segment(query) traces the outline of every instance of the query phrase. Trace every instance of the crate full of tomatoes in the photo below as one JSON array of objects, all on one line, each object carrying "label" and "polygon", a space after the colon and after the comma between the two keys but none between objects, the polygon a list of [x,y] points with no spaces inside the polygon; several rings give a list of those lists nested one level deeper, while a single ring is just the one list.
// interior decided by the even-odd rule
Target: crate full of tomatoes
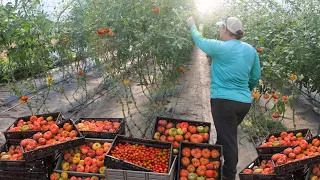
[{"label": "crate full of tomatoes", "polygon": [[109,149],[113,140],[101,139],[96,139],[86,138],[83,145],[66,150],[60,154],[60,157],[56,166],[55,171],[60,173],[65,172],[71,175],[78,175],[95,176],[101,178],[105,177],[105,168],[104,162],[105,154]]},{"label": "crate full of tomatoes", "polygon": [[312,136],[310,129],[301,129],[299,130],[289,131],[274,133],[268,135],[260,144],[256,146],[257,153],[260,154],[273,154],[282,152],[285,149],[289,147],[293,147],[297,145],[298,145],[301,140],[307,140],[313,137]]},{"label": "crate full of tomatoes", "polygon": [[125,128],[124,119],[122,118],[79,118],[75,123],[80,132],[87,138],[93,138],[112,139],[118,134],[123,135],[125,134]]},{"label": "crate full of tomatoes", "polygon": [[320,163],[318,162],[310,166],[306,180],[320,180]]},{"label": "crate full of tomatoes", "polygon": [[186,142],[182,142],[180,148],[179,155],[178,168],[177,179],[182,180],[188,180],[192,179],[201,180],[215,180],[222,179],[222,169],[221,164],[223,152],[222,146],[218,145],[202,144]]},{"label": "crate full of tomatoes", "polygon": [[97,176],[92,175],[80,174],[74,173],[72,174],[68,172],[52,172],[54,173],[50,174],[50,178],[48,179],[53,180],[62,180],[60,179],[65,180],[106,180],[106,178],[100,178]]},{"label": "crate full of tomatoes", "polygon": [[37,179],[46,178],[48,177],[48,173],[52,171],[55,158],[54,155],[46,157],[45,158],[29,162],[25,161],[22,153],[22,149],[20,145],[20,140],[11,139],[13,140],[7,140],[5,144],[0,147],[1,154],[0,155],[0,179],[11,179],[9,178],[17,179],[22,178]]},{"label": "crate full of tomatoes", "polygon": [[57,125],[53,123],[48,130],[44,132],[39,132],[35,134],[31,137],[22,140],[21,143],[23,155],[26,161],[32,161],[36,159],[40,159],[54,154],[59,151],[67,149],[84,144],[84,138],[82,134],[78,130],[74,124],[71,120],[66,120],[61,124]]},{"label": "crate full of tomatoes", "polygon": [[274,168],[275,165],[271,159],[272,155],[262,154],[261,154],[252,162],[239,173],[239,176],[240,180],[257,180],[255,179],[264,180],[299,180],[304,179],[305,173],[305,169],[303,168],[293,172],[282,175],[276,175]]},{"label": "crate full of tomatoes", "polygon": [[274,169],[276,173],[276,174],[280,175],[292,172],[296,170],[300,169],[304,167],[308,167],[309,165],[314,163],[320,161],[320,136],[316,136],[308,140],[305,140],[301,141],[298,145],[292,148],[291,147],[287,148],[281,153],[277,153],[273,155],[272,156],[272,160],[274,161],[275,165]]},{"label": "crate full of tomatoes", "polygon": [[181,142],[205,143],[209,143],[210,137],[211,123],[186,120],[176,119],[165,117],[156,117],[154,124],[153,135],[153,139],[156,140],[166,142],[173,142],[174,154],[178,154],[178,150]]},{"label": "crate full of tomatoes", "polygon": [[63,121],[62,113],[58,112],[57,113],[53,113],[36,115],[21,117],[17,118],[17,119],[4,133],[6,139],[22,139],[30,137],[36,133],[38,132],[42,132],[48,130],[51,125],[54,124],[61,124]]},{"label": "crate full of tomatoes", "polygon": [[135,171],[152,172],[168,174],[173,160],[172,150],[173,152],[172,143],[155,141],[154,140],[133,138],[120,135],[117,135],[113,142],[111,147],[106,155],[105,160],[105,165],[108,167],[106,168],[128,170]]}]

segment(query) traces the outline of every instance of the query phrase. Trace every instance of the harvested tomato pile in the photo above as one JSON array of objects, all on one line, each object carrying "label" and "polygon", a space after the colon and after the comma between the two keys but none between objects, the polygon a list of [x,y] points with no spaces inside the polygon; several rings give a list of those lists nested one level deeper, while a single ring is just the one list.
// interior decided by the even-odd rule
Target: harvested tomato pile
[{"label": "harvested tomato pile", "polygon": [[320,155],[320,140],[318,139],[313,139],[311,143],[308,144],[308,142],[304,140],[300,141],[299,146],[296,147],[292,149],[293,148],[288,148],[284,150],[282,154],[278,153],[273,155],[272,158],[276,163],[276,165],[279,165],[289,163],[295,161],[304,159]]},{"label": "harvested tomato pile", "polygon": [[103,143],[103,144],[98,142],[92,143],[94,142],[90,142],[86,144],[76,148],[65,151],[64,154],[63,158],[65,162],[62,162],[60,165],[63,171],[73,171],[89,173],[97,173],[104,174],[105,167],[104,164],[104,158],[105,154],[109,149],[111,145],[111,143],[107,142]]},{"label": "harvested tomato pile", "polygon": [[190,148],[186,147],[184,148],[183,148],[181,153],[183,157],[181,159],[182,168],[180,170],[180,180],[198,179],[202,179],[213,180],[219,177],[219,175],[218,170],[220,166],[220,162],[217,160],[213,160],[220,157],[220,152],[215,149],[212,150],[212,151],[207,148],[201,150],[200,148],[195,148],[191,150]]},{"label": "harvested tomato pile", "polygon": [[47,117],[45,120],[43,116],[42,116],[38,118],[37,116],[31,116],[29,120],[30,121],[25,121],[22,119],[19,120],[16,126],[12,127],[7,131],[9,132],[26,131],[33,130],[48,130],[52,124],[56,123],[55,122],[52,116]]},{"label": "harvested tomato pile", "polygon": [[132,163],[152,170],[156,172],[162,173],[166,173],[168,172],[168,168],[170,155],[170,149],[163,149],[151,147],[147,147],[144,145],[140,145],[136,144],[134,145],[127,143],[124,144],[120,143],[111,152],[111,156],[113,156],[120,159],[128,161]]},{"label": "harvested tomato pile", "polygon": [[97,121],[93,120],[89,121],[83,120],[75,126],[81,131],[88,131],[105,132],[109,132],[116,133],[121,124],[120,122],[111,122],[107,120],[105,121]]},{"label": "harvested tomato pile", "polygon": [[260,164],[260,165],[253,166],[250,170],[249,168],[243,170],[242,173],[247,174],[275,174],[274,168],[274,164],[273,164],[272,160],[262,160]]},{"label": "harvested tomato pile", "polygon": [[300,132],[295,134],[293,133],[281,132],[280,137],[270,136],[270,139],[269,137],[268,142],[261,144],[260,147],[268,147],[285,146],[295,146],[299,144],[302,140],[304,140],[303,134]]},{"label": "harvested tomato pile", "polygon": [[320,179],[320,163],[316,164],[312,167],[312,172],[310,176],[310,179],[312,180],[316,180]]},{"label": "harvested tomato pile", "polygon": [[8,152],[1,152],[0,156],[0,160],[23,160],[22,150],[20,146],[17,146],[11,145]]},{"label": "harvested tomato pile", "polygon": [[186,142],[203,143],[208,142],[209,138],[209,126],[197,126],[191,125],[187,122],[176,123],[176,125],[172,122],[167,121],[162,119],[157,122],[157,128],[153,138],[156,140],[158,140],[166,142],[173,142],[173,145],[175,154],[177,154],[177,150],[180,146],[180,142]]},{"label": "harvested tomato pile", "polygon": [[56,144],[77,138],[78,134],[77,130],[73,130],[73,126],[69,123],[66,123],[62,126],[64,127],[59,129],[59,128],[56,124],[52,124],[49,129],[50,130],[43,133],[39,132],[35,134],[34,134],[32,139],[29,138],[21,140],[21,144],[24,148],[25,152],[37,149],[55,144]]}]

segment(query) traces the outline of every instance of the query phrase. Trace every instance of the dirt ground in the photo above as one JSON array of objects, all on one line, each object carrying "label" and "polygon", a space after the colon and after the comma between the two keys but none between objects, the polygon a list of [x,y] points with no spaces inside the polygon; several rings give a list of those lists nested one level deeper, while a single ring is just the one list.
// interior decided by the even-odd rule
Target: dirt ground
[{"label": "dirt ground", "polygon": [[[185,65],[186,72],[181,78],[181,83],[177,88],[178,93],[174,96],[168,99],[168,105],[158,115],[184,119],[208,122],[212,123],[211,130],[210,144],[214,144],[216,140],[216,135],[210,108],[210,94],[209,90],[210,84],[210,62],[202,51],[195,47],[191,63]],[[47,103],[47,107],[51,112],[58,111],[63,112],[65,116],[74,119],[81,117],[123,117],[121,105],[111,89],[104,89],[93,96],[96,100],[86,107],[78,111],[70,111],[72,107],[67,100],[58,93],[51,93],[49,99],[51,103]],[[127,117],[127,122],[126,135],[132,134],[136,137],[141,137],[145,134],[150,137],[153,123],[149,119],[144,119],[138,111],[143,111],[148,111],[149,106],[147,98],[141,91],[141,87],[133,83],[132,90],[137,103],[138,110],[130,103],[130,114],[127,113],[127,109],[124,111]],[[318,123],[319,116],[311,110],[307,103],[302,98],[297,104],[297,111],[298,117],[297,124],[297,128],[311,128],[313,135],[317,134],[319,121]],[[239,156],[238,173],[258,156],[253,145],[245,138],[239,138]],[[20,105],[10,110],[0,114],[0,123],[1,121],[0,131],[5,131],[14,121],[18,117],[29,115],[30,113],[25,105]],[[88,75],[88,85],[89,93],[94,92],[102,81],[94,73]],[[71,81],[63,85],[66,87],[67,97],[71,97],[76,86],[76,82]],[[4,103],[11,97],[4,86],[0,88],[0,98]],[[0,109],[2,111],[17,104],[17,100],[6,106],[1,106]],[[239,137],[245,137],[246,135],[239,127]],[[5,141],[3,134],[0,134],[0,145]],[[285,117],[292,117],[292,111],[288,110]],[[290,125],[290,118],[284,123]],[[74,100],[71,102],[76,104]],[[36,100],[31,100],[35,102]]]}]

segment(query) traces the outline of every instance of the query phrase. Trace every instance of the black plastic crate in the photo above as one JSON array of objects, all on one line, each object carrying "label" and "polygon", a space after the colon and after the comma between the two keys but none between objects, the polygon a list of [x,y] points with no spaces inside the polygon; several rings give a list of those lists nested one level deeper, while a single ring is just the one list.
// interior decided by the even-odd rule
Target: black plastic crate
[{"label": "black plastic crate", "polygon": [[[59,173],[66,172],[70,175],[78,176],[83,177],[97,176],[97,177],[101,178],[105,178],[105,174],[91,173],[80,172],[72,171],[63,171],[61,166],[62,160],[63,162],[64,152],[60,153],[60,156],[57,163],[55,168],[54,171]],[[113,139],[101,139],[85,138],[85,143],[83,144],[90,142],[98,142],[104,144],[102,143],[108,142],[112,143],[113,141]]]},{"label": "black plastic crate", "polygon": [[203,142],[206,143],[210,142],[211,123],[206,122],[202,122],[189,120],[178,119],[166,117],[156,116],[154,123],[154,126],[152,132],[152,138],[155,138],[153,137],[157,130],[158,126],[158,121],[161,120],[168,120],[166,121],[171,122],[175,125],[173,126],[176,126],[176,124],[184,122],[188,122],[189,125],[196,126],[207,126],[209,127],[209,131],[208,132],[209,136],[208,141]]},{"label": "black plastic crate", "polygon": [[[86,178],[90,177],[89,178],[93,176],[97,176],[93,174],[88,173],[90,174],[86,173],[85,174],[83,173],[76,172],[70,171],[66,171],[68,174],[68,179],[69,179],[73,176],[78,177],[76,178],[80,178],[82,179]],[[54,173],[57,173],[61,175],[62,171],[60,172],[54,170],[53,174]],[[102,177],[98,177],[99,179],[104,178],[106,177],[104,176]],[[49,177],[51,175],[50,173]]]},{"label": "black plastic crate", "polygon": [[[221,164],[222,165],[223,147],[220,145],[214,145],[199,143],[181,142],[181,145],[179,150],[178,161],[178,166],[176,179],[179,179],[180,177],[180,170],[185,166],[182,166],[181,162],[182,156],[182,150],[185,148],[190,148],[190,150],[197,148],[200,148],[201,150],[205,149],[209,149],[210,151],[214,150],[218,150],[218,151],[220,154],[218,158],[213,158],[211,155],[209,159],[211,161],[209,162],[215,161],[219,161],[220,163],[220,165],[218,169],[214,169],[219,173],[218,179],[217,177],[216,179],[222,180],[223,176],[222,168]],[[189,158],[191,163],[191,161],[193,157],[192,154]]]},{"label": "black plastic crate", "polygon": [[25,152],[23,147],[21,146],[23,151],[23,155],[26,161],[32,161],[34,160],[43,158],[48,156],[53,155],[57,153],[62,150],[68,149],[84,144],[85,139],[84,138],[80,131],[76,128],[75,124],[70,120],[65,120],[64,122],[58,125],[60,129],[65,123],[69,123],[73,126],[73,130],[76,130],[78,134],[78,138],[64,142],[41,148],[26,152]]},{"label": "black plastic crate", "polygon": [[[19,120],[24,120],[25,122],[29,121],[29,120],[31,116],[27,116],[23,117],[18,117],[16,121],[9,127],[8,128],[4,133],[6,139],[23,139],[28,138],[32,136],[38,132],[45,132],[42,130],[32,130],[24,131],[12,132],[8,132],[9,129],[13,127],[17,126]],[[55,112],[57,113],[53,113],[34,115],[38,117],[44,116],[42,117],[46,118],[52,116],[57,125],[63,123],[64,120],[61,113],[59,112]]]},{"label": "black plastic crate", "polygon": [[[280,137],[281,132],[276,132],[278,133],[274,133],[268,134],[264,140],[257,145],[255,145],[257,153],[260,154],[271,154],[280,153],[285,149],[289,147],[294,147],[292,146],[286,146],[268,147],[259,147],[264,143],[268,141],[268,140],[271,136]],[[288,131],[284,131],[287,132],[289,135],[289,133],[293,133],[295,134],[301,132],[303,135],[305,140],[312,138],[312,135],[310,129],[299,129],[301,130]]]},{"label": "black plastic crate", "polygon": [[[319,162],[320,160],[320,155],[312,157],[311,157],[304,159],[296,161],[281,165],[273,167],[277,175],[281,175],[293,172],[302,168],[308,168],[308,167],[316,162]],[[309,143],[311,143],[313,139],[319,139],[320,141],[320,136],[318,135],[310,139],[306,140]]]},{"label": "black plastic crate", "polygon": [[148,147],[163,148],[170,149],[170,156],[168,166],[168,172],[170,168],[173,161],[173,150],[172,143],[166,142],[154,141],[156,140],[143,139],[127,137],[122,135],[117,135],[112,144],[110,149],[109,150],[106,154],[105,159],[105,165],[109,168],[115,169],[130,170],[135,171],[154,172],[150,169],[149,169],[139,166],[127,161],[120,159],[114,157],[110,155],[112,150],[119,144],[122,143],[126,143],[144,145]]},{"label": "black plastic crate", "polygon": [[22,179],[27,180],[48,180],[49,176],[49,169],[48,172],[24,172],[6,171],[0,171],[0,179],[3,180],[10,180],[10,179],[14,180],[18,180]]},{"label": "black plastic crate", "polygon": [[88,121],[93,120],[98,121],[102,121],[119,122],[120,124],[120,125],[116,132],[112,133],[113,132],[104,132],[88,131],[78,130],[87,138],[95,138],[110,139],[114,139],[117,134],[121,135],[125,135],[125,123],[123,118],[80,118],[75,122],[76,126],[79,122],[80,124],[82,120]]},{"label": "black plastic crate", "polygon": [[[51,156],[45,157],[45,158],[29,162],[27,162],[24,160],[0,160],[0,170],[3,171],[7,171],[26,172],[41,172],[45,171],[45,169],[52,165],[55,159],[55,155],[53,155]],[[16,140],[12,139],[13,140],[7,140],[6,143],[1,146],[0,149],[1,152],[7,152],[10,146],[13,145],[20,145],[20,140]]]},{"label": "black plastic crate", "polygon": [[282,175],[272,174],[246,174],[242,173],[244,169],[252,169],[252,167],[260,165],[262,160],[271,160],[272,154],[271,155],[265,154],[261,154],[251,163],[239,173],[239,176],[240,180],[255,180],[259,179],[264,180],[299,180],[304,179],[306,174],[305,173],[306,169],[304,167],[293,172]]},{"label": "black plastic crate", "polygon": [[[315,162],[313,165],[309,166],[307,174],[305,180],[313,180],[311,178],[313,177],[311,176],[315,176],[317,175],[314,175],[312,171],[315,166],[317,166],[320,170],[320,160],[319,162]],[[320,176],[318,176],[316,177],[320,177]]]}]

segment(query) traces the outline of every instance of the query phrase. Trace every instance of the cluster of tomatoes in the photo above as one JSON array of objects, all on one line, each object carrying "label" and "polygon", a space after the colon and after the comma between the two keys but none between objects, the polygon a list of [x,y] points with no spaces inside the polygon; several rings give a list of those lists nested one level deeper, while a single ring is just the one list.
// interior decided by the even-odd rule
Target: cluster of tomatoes
[{"label": "cluster of tomatoes", "polygon": [[276,162],[276,165],[280,165],[304,159],[309,158],[320,155],[320,140],[318,139],[313,139],[311,143],[306,142],[308,141],[303,140],[299,142],[299,145],[293,148],[286,148],[281,154],[279,153],[273,155],[272,158],[273,161]]},{"label": "cluster of tomatoes", "polygon": [[191,149],[187,147],[183,148],[181,153],[182,153],[181,163],[182,167],[180,170],[180,180],[214,180],[218,178],[219,176],[218,170],[220,166],[220,162],[216,159],[220,157],[220,153],[217,149],[210,150],[207,148],[202,149],[198,148]]},{"label": "cluster of tomatoes", "polygon": [[259,166],[258,164],[252,167],[251,169],[247,168],[242,171],[242,173],[247,174],[275,174],[274,167],[274,163],[270,160],[262,160]]},{"label": "cluster of tomatoes", "polygon": [[56,124],[52,124],[49,129],[49,130],[43,133],[39,132],[33,135],[32,139],[30,138],[24,139],[20,142],[23,147],[25,152],[41,148],[52,145],[71,140],[76,139],[78,135],[78,131],[74,130],[72,124],[68,123],[63,124],[63,128],[59,128]]},{"label": "cluster of tomatoes", "polygon": [[104,174],[105,167],[104,164],[104,158],[105,154],[109,149],[111,145],[111,143],[107,142],[103,143],[103,144],[98,142],[92,143],[94,142],[90,142],[88,143],[83,145],[79,147],[65,151],[63,156],[64,160],[61,164],[61,167],[63,171],[73,171],[89,173],[97,173]]},{"label": "cluster of tomatoes", "polygon": [[22,119],[19,120],[16,126],[12,127],[7,131],[9,132],[26,131],[33,130],[48,130],[52,124],[56,123],[55,122],[54,118],[51,116],[47,117],[46,119],[42,116],[39,117],[35,116],[30,116],[29,120],[27,121],[26,121]]},{"label": "cluster of tomatoes", "polygon": [[12,145],[8,148],[10,149],[6,152],[1,152],[0,156],[0,160],[23,160],[23,156],[21,147],[19,146]]},{"label": "cluster of tomatoes", "polygon": [[66,172],[62,172],[61,174],[56,172],[55,172],[50,175],[50,180],[62,180],[60,179],[65,180],[107,180],[104,178],[100,178],[96,176],[86,177],[73,176],[69,177],[71,176]]},{"label": "cluster of tomatoes", "polygon": [[171,154],[170,153],[170,149],[163,149],[152,147],[148,147],[144,145],[125,143],[124,144],[120,143],[111,151],[111,156],[115,157],[116,158],[124,160],[151,170],[155,172],[162,173],[168,173],[168,167]]},{"label": "cluster of tomatoes", "polygon": [[303,133],[301,132],[299,132],[295,134],[291,132],[292,133],[282,132],[280,133],[280,137],[270,136],[267,142],[261,144],[259,147],[268,147],[285,146],[295,146],[299,144],[300,142],[304,140]]},{"label": "cluster of tomatoes", "polygon": [[119,128],[121,124],[120,122],[112,122],[107,120],[105,121],[86,120],[82,120],[80,123],[76,124],[77,128],[81,131],[90,131],[103,132],[107,132],[116,133]]},{"label": "cluster of tomatoes", "polygon": [[110,35],[110,36],[114,36],[114,33],[111,29],[107,28],[105,29],[100,29],[97,31],[99,35],[106,34],[106,33]]}]

